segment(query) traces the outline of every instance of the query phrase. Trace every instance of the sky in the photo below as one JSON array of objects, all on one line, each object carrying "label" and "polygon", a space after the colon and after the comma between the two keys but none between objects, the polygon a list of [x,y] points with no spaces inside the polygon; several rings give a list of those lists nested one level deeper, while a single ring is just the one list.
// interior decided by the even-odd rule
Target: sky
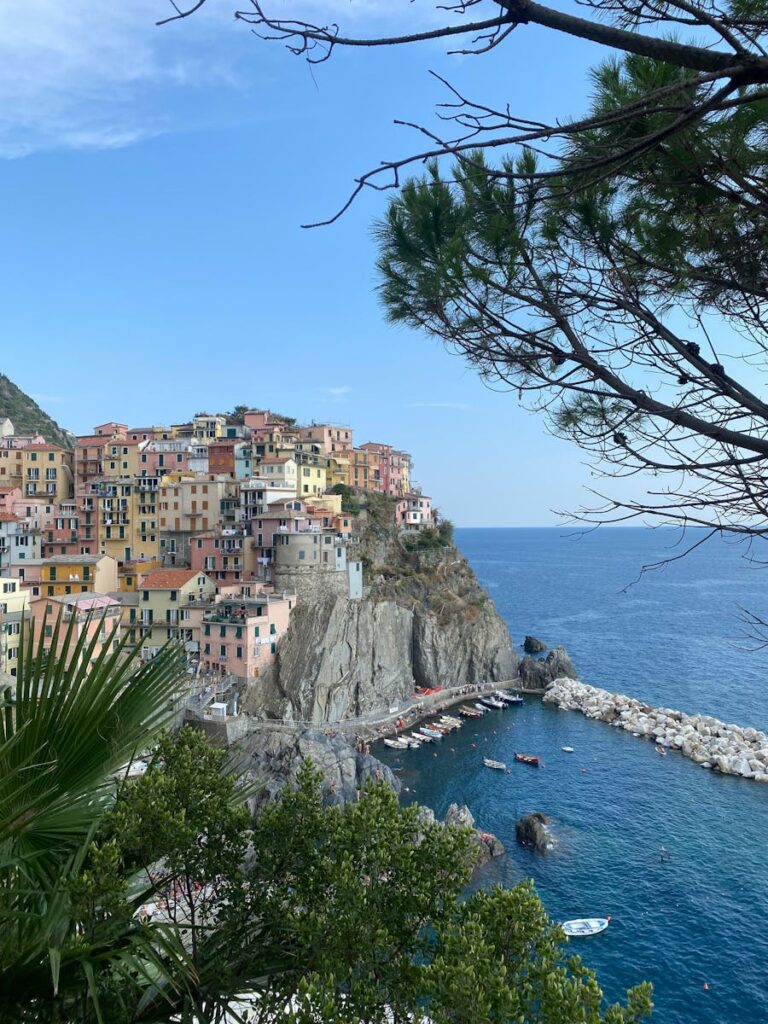
[{"label": "sky", "polygon": [[[445,515],[461,526],[557,525],[558,513],[592,503],[586,488],[598,486],[577,447],[548,435],[542,419],[520,409],[513,394],[490,391],[462,361],[425,335],[386,324],[377,300],[372,222],[384,212],[387,196],[369,191],[334,226],[306,231],[300,224],[330,215],[346,197],[354,175],[419,143],[413,132],[393,124],[397,117],[429,123],[435,104],[448,97],[428,70],[435,70],[467,93],[535,119],[578,115],[588,104],[588,69],[604,55],[594,46],[529,27],[517,30],[503,48],[482,57],[451,57],[436,42],[398,49],[337,52],[330,62],[311,68],[279,44],[263,42],[232,18],[235,0],[212,0],[193,18],[156,28],[155,22],[171,12],[167,0],[131,0],[126,5],[92,0],[4,0],[0,5],[0,183],[3,253],[0,281],[0,368],[64,426],[80,434],[112,418],[132,425],[178,422],[198,411],[225,411],[242,403],[312,420],[350,424],[358,442],[385,441],[413,453],[415,479]],[[435,6],[427,0],[272,0],[268,10],[305,13],[369,36],[430,23]]]}]

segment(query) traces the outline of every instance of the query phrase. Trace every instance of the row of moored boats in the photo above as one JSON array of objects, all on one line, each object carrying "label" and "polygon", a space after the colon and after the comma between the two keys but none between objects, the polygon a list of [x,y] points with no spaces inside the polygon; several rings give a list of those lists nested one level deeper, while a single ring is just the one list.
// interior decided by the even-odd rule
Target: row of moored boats
[{"label": "row of moored boats", "polygon": [[492,710],[501,710],[513,705],[521,705],[525,702],[520,694],[513,694],[500,689],[489,694],[480,696],[472,702],[460,706],[458,710],[459,717],[448,715],[441,715],[436,720],[420,725],[408,734],[402,733],[395,738],[384,738],[384,744],[394,749],[405,749],[419,747],[423,744],[441,740],[446,735],[461,728],[464,723],[462,719],[480,718]]}]

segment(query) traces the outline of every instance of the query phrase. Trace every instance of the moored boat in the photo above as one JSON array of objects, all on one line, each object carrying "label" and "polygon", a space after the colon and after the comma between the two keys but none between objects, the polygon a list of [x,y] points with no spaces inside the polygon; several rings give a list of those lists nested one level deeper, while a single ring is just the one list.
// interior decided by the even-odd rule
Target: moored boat
[{"label": "moored boat", "polygon": [[508,705],[522,705],[524,702],[524,698],[519,694],[512,694],[507,691],[499,690],[496,690],[493,695]]},{"label": "moored boat", "polygon": [[483,757],[483,762],[486,767],[498,770],[506,770],[506,764],[503,762],[488,758]]},{"label": "moored boat", "polygon": [[474,719],[482,717],[482,713],[475,708],[471,708],[467,706],[462,706],[459,710],[460,715],[466,718],[470,718]]},{"label": "moored boat", "polygon": [[412,738],[416,739],[420,743],[426,743],[433,742],[434,738],[424,733],[415,732],[410,734]]},{"label": "moored boat", "polygon": [[516,761],[534,766],[539,766],[540,762],[538,756],[515,752],[515,757]]},{"label": "moored boat", "polygon": [[427,736],[433,739],[443,739],[443,733],[438,730],[428,726],[423,726],[418,730],[423,733]]},{"label": "moored boat", "polygon": [[476,702],[473,707],[482,715],[486,714],[489,709],[480,703]]},{"label": "moored boat", "polygon": [[389,747],[395,749],[407,749],[409,745],[404,740],[396,739],[384,738],[384,744]]},{"label": "moored boat", "polygon": [[488,696],[479,698],[480,703],[489,708],[496,709],[503,709],[507,706],[504,702],[491,696]]},{"label": "moored boat", "polygon": [[587,936],[597,934],[607,929],[611,919],[610,916],[603,918],[597,918],[575,919],[564,922],[560,925],[567,936],[572,937]]},{"label": "moored boat", "polygon": [[565,752],[569,753],[574,752],[574,748],[569,746],[563,746],[561,749]]}]

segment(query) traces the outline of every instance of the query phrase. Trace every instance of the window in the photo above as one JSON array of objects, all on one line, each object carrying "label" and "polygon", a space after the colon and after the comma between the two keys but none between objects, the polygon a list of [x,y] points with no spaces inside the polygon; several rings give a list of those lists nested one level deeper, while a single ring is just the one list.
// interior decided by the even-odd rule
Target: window
[{"label": "window", "polygon": [[225,639],[226,635],[226,626],[221,625],[223,626],[220,626],[220,637]]},{"label": "window", "polygon": [[242,659],[243,655],[243,649],[241,646],[237,646],[236,649],[236,656],[238,659]]},{"label": "window", "polygon": [[52,637],[52,631],[53,627],[51,625],[47,625],[46,624],[44,633],[45,637]]},{"label": "window", "polygon": [[176,601],[177,599],[177,593],[179,593],[175,590],[171,590],[173,591],[170,591],[170,600],[172,601]]},{"label": "window", "polygon": [[254,627],[254,637],[259,639],[260,635],[260,628],[261,627],[258,626]]},{"label": "window", "polygon": [[226,657],[227,651],[226,645],[221,643],[220,648],[220,656],[222,657]]},{"label": "window", "polygon": [[206,636],[210,636],[211,634],[211,630],[210,625],[206,624],[204,627],[204,635]]},{"label": "window", "polygon": [[144,590],[143,593],[142,597],[143,601],[149,601],[149,591]]},{"label": "window", "polygon": [[299,560],[305,560],[305,551],[300,549],[299,554]]},{"label": "window", "polygon": [[276,628],[276,624],[272,623],[271,625],[270,623],[270,635],[276,635],[277,630]]},{"label": "window", "polygon": [[272,654],[276,654],[276,642],[272,642],[270,645],[270,649]]},{"label": "window", "polygon": [[204,645],[204,654],[209,655],[210,655],[211,651],[209,642]]}]

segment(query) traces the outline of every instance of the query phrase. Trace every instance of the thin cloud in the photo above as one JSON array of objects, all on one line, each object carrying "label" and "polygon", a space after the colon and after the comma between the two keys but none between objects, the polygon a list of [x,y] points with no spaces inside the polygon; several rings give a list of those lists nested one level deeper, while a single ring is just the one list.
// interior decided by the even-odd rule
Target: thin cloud
[{"label": "thin cloud", "polygon": [[[162,0],[135,0],[122,4],[111,4],[98,0],[26,0],[22,3],[0,3],[0,157],[18,158],[40,150],[114,148],[164,133],[175,126],[167,91],[174,88],[227,83],[235,53],[224,45],[206,56],[200,43],[210,48],[212,17],[202,18],[185,33],[182,46],[178,34],[156,28],[154,23],[163,12]],[[223,27],[225,19],[219,10],[218,19]],[[231,33],[223,43],[233,44]]]},{"label": "thin cloud", "polygon": [[466,403],[448,402],[422,402],[420,403],[411,403],[406,407],[411,408],[436,408],[458,410],[466,411],[471,410],[472,406]]},{"label": "thin cloud", "polygon": [[346,395],[352,391],[351,387],[347,385],[341,386],[327,387],[320,389],[325,393],[337,400],[341,400]]},{"label": "thin cloud", "polygon": [[[36,152],[57,149],[112,149],[207,122],[225,121],[233,109],[229,104],[209,101],[216,88],[242,92],[254,86],[254,46],[262,45],[233,21],[234,0],[207,3],[181,27],[173,24],[157,28],[155,23],[174,10],[169,0],[129,0],[125,3],[109,3],[102,0],[0,0],[0,158],[20,158]],[[297,10],[310,20],[346,16],[360,33],[381,31],[411,5],[404,0],[300,0]],[[259,81],[269,72],[259,69]]]}]

